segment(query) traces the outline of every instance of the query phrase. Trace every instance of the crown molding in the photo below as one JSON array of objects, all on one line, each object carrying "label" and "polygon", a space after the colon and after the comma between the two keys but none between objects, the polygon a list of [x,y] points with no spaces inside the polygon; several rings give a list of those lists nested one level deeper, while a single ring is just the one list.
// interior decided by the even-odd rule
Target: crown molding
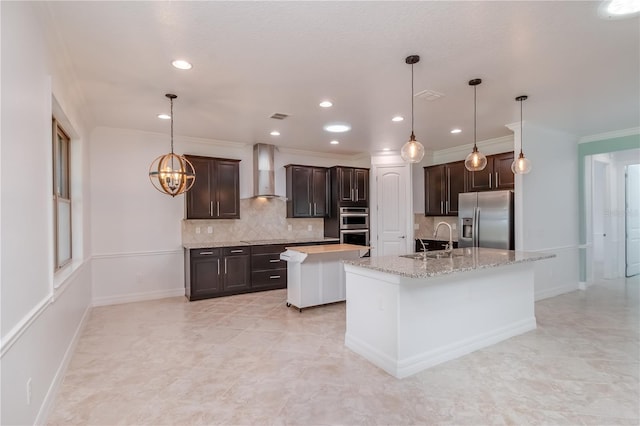
[{"label": "crown molding", "polygon": [[640,127],[632,128],[614,131],[597,134],[588,136],[580,137],[578,141],[579,144],[597,141],[611,139],[621,137],[636,135],[640,134]]},{"label": "crown molding", "polygon": [[[474,148],[472,143],[436,151],[433,152],[433,160],[432,164],[439,164],[454,161],[463,160],[466,156]],[[506,150],[513,150],[514,136],[512,135],[505,136],[477,142],[477,145],[482,152],[486,154],[493,154],[503,152]]]},{"label": "crown molding", "polygon": [[371,157],[368,153],[342,154],[329,153],[325,152],[305,150],[301,149],[291,148],[276,146],[276,148],[279,152],[289,154],[304,156],[307,156],[332,159],[349,160],[353,161],[367,159]]}]

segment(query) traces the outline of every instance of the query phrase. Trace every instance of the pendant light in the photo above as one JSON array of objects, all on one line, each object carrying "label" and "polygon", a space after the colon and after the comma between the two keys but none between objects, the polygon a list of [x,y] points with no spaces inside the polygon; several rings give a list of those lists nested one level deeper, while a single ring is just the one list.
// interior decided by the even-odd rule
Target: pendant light
[{"label": "pendant light", "polygon": [[474,144],[472,152],[466,157],[465,161],[465,165],[466,169],[473,172],[482,170],[486,167],[487,163],[487,159],[485,155],[478,151],[477,144],[476,130],[477,112],[477,99],[476,94],[477,86],[483,81],[480,79],[474,79],[469,81],[469,85],[474,87]]},{"label": "pendant light", "polygon": [[520,110],[521,114],[520,127],[520,153],[517,159],[514,160],[511,166],[511,168],[514,174],[528,174],[531,170],[531,162],[524,156],[522,148],[523,144],[523,134],[522,129],[523,123],[522,102],[529,97],[525,95],[515,97],[515,100],[520,102]]},{"label": "pendant light", "polygon": [[414,84],[413,65],[421,59],[418,55],[412,55],[405,58],[405,62],[411,65],[411,131],[410,140],[406,143],[405,143],[401,149],[401,158],[405,161],[411,163],[418,163],[424,158],[424,148],[422,144],[416,140],[414,133],[414,93],[413,82]]},{"label": "pendant light", "polygon": [[149,177],[154,187],[161,192],[170,195],[174,197],[187,191],[192,187],[195,181],[195,173],[193,165],[183,156],[178,155],[174,153],[173,144],[173,100],[178,97],[174,94],[166,94],[165,96],[170,99],[171,109],[170,115],[171,123],[171,152],[155,159],[152,163],[149,170]]}]

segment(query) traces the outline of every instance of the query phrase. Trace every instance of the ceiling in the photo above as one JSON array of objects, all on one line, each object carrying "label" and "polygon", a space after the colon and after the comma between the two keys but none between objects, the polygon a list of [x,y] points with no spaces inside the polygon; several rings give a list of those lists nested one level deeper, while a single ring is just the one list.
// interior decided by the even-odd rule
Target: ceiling
[{"label": "ceiling", "polygon": [[[405,56],[416,54],[422,58],[414,67],[414,94],[428,89],[445,95],[435,102],[415,97],[415,134],[427,149],[437,150],[473,143],[474,94],[468,80],[482,77],[483,83],[477,87],[477,141],[510,135],[505,125],[519,121],[520,109],[514,98],[524,93],[530,97],[523,105],[525,121],[580,137],[640,126],[640,25],[638,16],[613,21],[598,16],[599,1],[370,2],[366,1],[258,2],[56,2],[47,2],[94,125],[162,132],[169,132],[169,123],[155,116],[170,109],[165,92],[179,95],[174,104],[175,134],[242,143],[270,143],[285,147],[342,154],[373,153],[386,148],[398,150],[411,133],[411,66],[405,63]],[[322,126],[331,121],[349,122],[353,129],[346,134],[328,134]],[[170,61],[180,58],[190,61],[194,68],[188,71],[173,69]],[[275,112],[290,114],[283,122],[269,118]],[[332,100],[332,108],[319,108],[320,100]],[[406,118],[397,124],[390,120],[397,113]],[[278,129],[282,135],[270,137],[269,132]],[[463,129],[460,134],[450,134],[452,128]],[[336,138],[340,145],[328,144]]]}]

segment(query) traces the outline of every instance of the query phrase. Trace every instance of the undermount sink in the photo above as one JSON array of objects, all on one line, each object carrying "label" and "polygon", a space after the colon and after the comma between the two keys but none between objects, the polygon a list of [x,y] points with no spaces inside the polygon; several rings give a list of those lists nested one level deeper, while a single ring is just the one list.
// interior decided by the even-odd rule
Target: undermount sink
[{"label": "undermount sink", "polygon": [[430,252],[423,252],[415,253],[404,255],[400,255],[400,257],[416,260],[436,259],[449,258],[455,257],[462,256],[462,254],[454,254],[453,252],[439,251],[432,251]]}]

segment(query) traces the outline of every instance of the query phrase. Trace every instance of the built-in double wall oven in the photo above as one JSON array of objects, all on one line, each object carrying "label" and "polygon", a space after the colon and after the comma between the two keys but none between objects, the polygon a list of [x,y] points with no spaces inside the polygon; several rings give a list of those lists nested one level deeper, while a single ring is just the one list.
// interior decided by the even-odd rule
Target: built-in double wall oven
[{"label": "built-in double wall oven", "polygon": [[369,246],[369,209],[366,207],[340,207],[339,211],[340,243],[362,245]]}]

